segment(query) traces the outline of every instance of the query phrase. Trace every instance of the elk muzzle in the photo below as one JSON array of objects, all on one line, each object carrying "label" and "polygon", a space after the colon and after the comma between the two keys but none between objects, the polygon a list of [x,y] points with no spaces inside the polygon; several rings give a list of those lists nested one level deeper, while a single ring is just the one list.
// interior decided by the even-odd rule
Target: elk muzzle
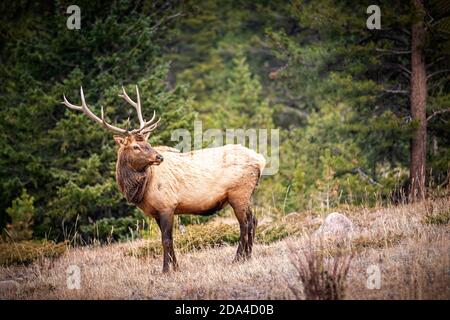
[{"label": "elk muzzle", "polygon": [[154,165],[159,165],[162,161],[163,163],[164,157],[162,155],[158,154],[156,154],[152,160],[151,158],[151,164]]}]

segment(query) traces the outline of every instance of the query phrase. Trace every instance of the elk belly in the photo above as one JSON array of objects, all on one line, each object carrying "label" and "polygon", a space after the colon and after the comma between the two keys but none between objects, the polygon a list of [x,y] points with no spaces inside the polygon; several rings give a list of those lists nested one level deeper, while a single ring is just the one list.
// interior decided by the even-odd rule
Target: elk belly
[{"label": "elk belly", "polygon": [[213,199],[209,198],[205,199],[197,199],[197,201],[188,201],[180,203],[176,209],[176,213],[194,214],[199,215],[211,215],[222,209],[227,203],[227,199],[222,196],[221,198]]}]

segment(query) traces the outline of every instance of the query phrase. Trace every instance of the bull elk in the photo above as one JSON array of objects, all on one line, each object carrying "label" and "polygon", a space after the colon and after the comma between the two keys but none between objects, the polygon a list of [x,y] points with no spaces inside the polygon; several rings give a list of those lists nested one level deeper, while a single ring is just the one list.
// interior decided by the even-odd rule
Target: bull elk
[{"label": "bull elk", "polygon": [[101,109],[101,118],[94,114],[87,106],[82,87],[80,90],[81,106],[70,104],[64,95],[63,104],[70,109],[82,111],[86,116],[99,123],[105,128],[117,134],[113,137],[118,145],[116,168],[116,180],[120,190],[128,202],[140,208],[145,215],[152,216],[156,221],[161,231],[164,256],[163,261],[163,272],[168,272],[170,263],[175,271],[178,267],[174,251],[172,234],[174,218],[174,214],[210,215],[223,208],[226,204],[230,204],[240,225],[240,239],[235,260],[247,259],[251,256],[257,221],[250,208],[251,197],[258,182],[265,164],[264,156],[240,145],[228,145],[183,153],[176,149],[164,146],[152,147],[147,141],[150,134],[157,127],[159,120],[155,121],[155,111],[149,121],[143,119],[138,87],[136,86],[136,101],[132,100],[123,87],[120,96],[135,108],[140,126],[132,130],[119,128],[106,122],[103,107]]}]

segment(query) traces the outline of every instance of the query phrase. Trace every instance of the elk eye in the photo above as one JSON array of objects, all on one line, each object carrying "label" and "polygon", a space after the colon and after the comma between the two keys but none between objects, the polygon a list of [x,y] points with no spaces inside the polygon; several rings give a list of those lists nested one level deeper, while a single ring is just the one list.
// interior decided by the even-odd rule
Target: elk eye
[{"label": "elk eye", "polygon": [[135,150],[139,150],[139,147],[137,146],[133,146],[134,151]]}]

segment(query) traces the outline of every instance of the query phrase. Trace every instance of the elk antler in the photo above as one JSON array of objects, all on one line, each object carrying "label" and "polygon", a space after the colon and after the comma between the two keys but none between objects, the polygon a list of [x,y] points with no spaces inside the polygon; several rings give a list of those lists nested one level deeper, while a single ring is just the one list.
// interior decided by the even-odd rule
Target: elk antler
[{"label": "elk antler", "polygon": [[71,109],[81,111],[93,120],[101,124],[107,129],[118,134],[123,135],[138,134],[136,133],[146,134],[154,130],[157,126],[160,120],[159,118],[157,122],[153,123],[156,115],[155,110],[152,117],[149,121],[145,121],[142,115],[140,99],[138,88],[136,85],[137,98],[137,102],[134,102],[126,93],[124,88],[122,87],[124,93],[118,96],[123,98],[135,108],[137,112],[140,125],[138,129],[131,130],[131,131],[114,126],[106,122],[104,114],[105,114],[103,106],[101,108],[101,119],[97,116],[90,110],[85,101],[84,93],[82,87],[80,87],[80,93],[82,105],[80,106],[74,105],[69,102],[63,94],[64,101],[62,103],[67,107]]},{"label": "elk antler", "polygon": [[154,130],[157,126],[160,120],[159,118],[157,122],[153,123],[154,119],[155,119],[156,115],[155,111],[153,111],[153,115],[151,119],[149,121],[145,121],[143,118],[142,114],[139,90],[136,84],[136,90],[137,100],[136,102],[131,99],[126,92],[123,86],[122,87],[122,94],[120,94],[118,95],[130,104],[136,109],[140,125],[141,126],[137,129],[132,130],[130,133],[134,134],[137,133],[141,133],[143,134],[148,133]]}]

